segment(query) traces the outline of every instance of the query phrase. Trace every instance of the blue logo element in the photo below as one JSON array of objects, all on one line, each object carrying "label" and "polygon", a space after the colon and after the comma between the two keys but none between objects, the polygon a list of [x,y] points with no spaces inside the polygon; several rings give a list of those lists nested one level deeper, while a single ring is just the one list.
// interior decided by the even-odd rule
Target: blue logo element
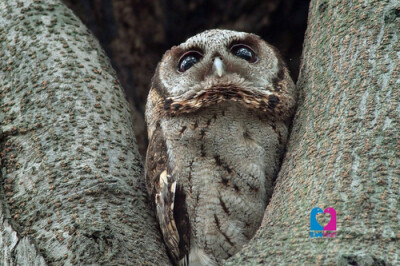
[{"label": "blue logo element", "polygon": [[323,231],[323,227],[319,224],[316,218],[318,213],[324,213],[324,212],[321,208],[317,207],[316,207],[311,210],[310,219],[310,230],[321,231]]}]

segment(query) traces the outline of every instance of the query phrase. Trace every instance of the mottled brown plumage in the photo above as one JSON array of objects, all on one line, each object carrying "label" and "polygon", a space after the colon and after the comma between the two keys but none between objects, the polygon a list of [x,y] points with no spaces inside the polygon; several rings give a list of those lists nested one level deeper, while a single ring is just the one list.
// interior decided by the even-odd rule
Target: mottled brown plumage
[{"label": "mottled brown plumage", "polygon": [[[149,143],[146,159],[146,179],[151,197],[154,201],[159,223],[164,225],[166,229],[163,232],[163,237],[166,244],[169,248],[170,253],[175,261],[181,261],[188,252],[189,246],[188,231],[189,225],[186,208],[185,200],[182,193],[179,193],[180,189],[176,187],[176,182],[171,176],[167,164],[167,151],[161,128],[157,127]],[[178,233],[176,221],[182,229]],[[176,191],[178,191],[178,198],[175,198]],[[175,220],[174,216],[179,218]]]},{"label": "mottled brown plumage", "polygon": [[237,102],[243,105],[244,107],[260,111],[260,114],[271,117],[284,118],[288,118],[293,111],[293,97],[288,95],[282,94],[278,96],[274,94],[258,94],[244,88],[231,85],[226,85],[222,86],[220,85],[211,87],[192,95],[186,99],[180,100],[173,97],[163,99],[159,106],[163,106],[164,111],[164,115],[175,115],[191,113],[203,108],[216,104],[227,101]]},{"label": "mottled brown plumage", "polygon": [[149,145],[146,160],[146,184],[155,206],[157,218],[168,250],[175,263],[195,265],[216,265],[234,254],[251,239],[261,222],[264,210],[271,195],[273,181],[278,171],[288,132],[288,124],[294,111],[295,99],[294,85],[282,60],[275,49],[253,34],[221,30],[211,30],[197,35],[167,52],[156,69],[146,107],[146,118],[148,126]]}]

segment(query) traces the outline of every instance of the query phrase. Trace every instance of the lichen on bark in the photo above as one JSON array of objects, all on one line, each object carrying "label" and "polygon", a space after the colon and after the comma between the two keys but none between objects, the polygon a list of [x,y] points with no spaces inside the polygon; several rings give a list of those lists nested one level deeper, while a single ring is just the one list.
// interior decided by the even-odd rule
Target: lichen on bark
[{"label": "lichen on bark", "polygon": [[[123,92],[107,59],[96,41],[76,17],[57,0],[26,0],[22,1],[0,1],[0,155],[1,159],[0,194],[0,258],[7,266],[27,263],[65,265],[88,264],[168,264],[168,258],[142,186],[142,165],[137,151],[128,108]],[[359,0],[353,1],[311,0],[308,25],[298,86],[300,99],[286,156],[261,228],[253,240],[227,263],[231,265],[256,264],[362,264],[400,264],[400,202],[400,131],[400,93],[398,89],[400,81],[400,4],[396,1]],[[322,208],[333,207],[337,210],[338,229],[336,239],[313,239],[309,237],[309,217],[311,209],[317,206]]]},{"label": "lichen on bark", "polygon": [[[399,1],[350,1],[318,0],[311,1],[299,80],[297,86],[301,96],[286,156],[260,230],[246,248],[228,261],[228,265],[265,263],[270,264],[286,264],[395,265],[400,264],[400,184],[400,93],[399,89],[400,77],[400,18],[399,14],[400,6]],[[310,210],[317,206],[322,208],[333,207],[337,212],[337,238],[310,238]]]},{"label": "lichen on bark", "polygon": [[[14,247],[0,240],[0,248],[6,251],[0,254],[18,254],[18,250],[27,245],[38,253],[39,263],[75,265],[100,264],[128,264],[132,262],[153,264],[168,261],[154,218],[148,204],[143,185],[142,164],[137,150],[127,101],[113,69],[97,41],[68,8],[56,0],[0,1],[0,118],[1,186],[2,190],[0,216],[2,225],[8,226],[16,238],[21,239]],[[7,257],[6,264],[13,265],[21,263],[14,255]]]}]

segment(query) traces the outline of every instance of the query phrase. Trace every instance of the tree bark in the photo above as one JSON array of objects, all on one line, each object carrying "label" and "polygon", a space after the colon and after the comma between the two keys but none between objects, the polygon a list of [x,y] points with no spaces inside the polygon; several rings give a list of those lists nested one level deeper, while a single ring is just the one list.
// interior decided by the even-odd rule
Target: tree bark
[{"label": "tree bark", "polygon": [[[143,187],[142,166],[134,138],[128,105],[115,75],[97,42],[68,9],[56,0],[27,0],[19,2],[0,1],[0,142],[1,169],[0,204],[0,261],[7,265],[145,264],[166,265],[169,261]],[[300,98],[287,153],[261,228],[252,241],[239,253],[226,262],[231,265],[256,264],[400,264],[399,166],[400,162],[399,104],[400,62],[399,55],[400,4],[396,1],[352,1],[316,0],[311,2],[308,26],[298,87]],[[336,208],[338,227],[336,238],[310,238],[310,210],[316,206]]]},{"label": "tree bark", "polygon": [[[400,78],[400,3],[396,1],[355,1],[317,0],[311,2],[298,86],[300,99],[287,151],[270,204],[267,208],[261,228],[246,248],[229,260],[228,265],[252,265],[257,263],[282,264],[400,265],[400,190],[399,186],[400,176],[400,92],[399,88]],[[337,213],[337,238],[310,238],[310,211],[315,207],[333,207]]]},{"label": "tree bark", "polygon": [[142,264],[168,264],[168,258],[144,190],[142,164],[136,146],[128,105],[114,71],[98,43],[72,12],[57,0],[0,1],[0,140],[1,163],[0,218],[0,260],[3,265],[77,265],[100,264],[108,265],[137,263]]}]

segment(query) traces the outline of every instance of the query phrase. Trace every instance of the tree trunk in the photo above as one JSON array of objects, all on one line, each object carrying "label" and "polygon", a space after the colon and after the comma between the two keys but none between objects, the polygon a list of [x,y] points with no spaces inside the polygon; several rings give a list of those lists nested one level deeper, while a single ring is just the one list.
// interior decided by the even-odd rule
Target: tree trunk
[{"label": "tree trunk", "polygon": [[[261,228],[246,248],[228,261],[230,265],[265,263],[270,264],[285,264],[400,265],[400,187],[400,124],[400,84],[400,5],[398,1],[355,1],[317,0],[311,2],[298,87],[300,98],[287,153],[279,175],[271,202],[267,208]],[[315,207],[325,208],[332,207],[337,211],[337,238],[310,238],[310,211]]]},{"label": "tree trunk", "polygon": [[0,213],[0,260],[3,265],[42,265],[47,264],[86,265],[94,263],[108,265],[137,263],[142,264],[167,264],[168,259],[144,190],[142,164],[137,150],[131,123],[129,109],[122,90],[110,65],[98,43],[71,11],[57,0],[0,1],[0,134],[1,170]]},{"label": "tree trunk", "polygon": [[[0,212],[0,260],[4,265],[83,264],[168,264],[168,258],[143,187],[142,166],[135,142],[127,103],[115,75],[97,42],[68,9],[56,0],[27,0],[19,2],[0,1],[0,151],[1,161]],[[261,228],[249,245],[226,263],[233,265],[265,263],[272,264],[400,264],[399,166],[400,162],[399,104],[400,62],[399,55],[400,4],[396,1],[328,1],[316,0],[311,2],[308,26],[298,87],[300,98],[287,153]],[[310,238],[310,210],[317,206],[323,208],[336,208],[338,227],[336,238]]]}]

